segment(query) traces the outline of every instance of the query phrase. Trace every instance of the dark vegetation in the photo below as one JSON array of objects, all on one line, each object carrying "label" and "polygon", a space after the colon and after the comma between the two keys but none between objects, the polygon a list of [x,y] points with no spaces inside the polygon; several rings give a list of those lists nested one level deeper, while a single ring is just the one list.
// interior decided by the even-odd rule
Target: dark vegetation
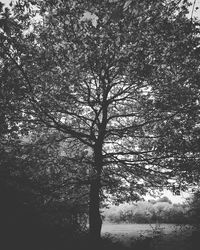
[{"label": "dark vegetation", "polygon": [[[108,197],[112,197],[112,202],[116,204],[140,200],[140,196],[152,189],[171,186],[169,179],[176,177],[177,182],[187,189],[188,183],[199,185],[199,142],[200,138],[199,119],[199,81],[200,77],[199,28],[198,21],[187,16],[190,4],[187,0],[179,1],[136,0],[100,1],[59,0],[37,1],[20,0],[11,4],[11,10],[4,8],[0,1],[0,202],[0,225],[3,249],[35,249],[39,250],[56,249],[121,249],[123,246],[112,244],[109,239],[100,239],[102,220],[100,212],[104,207]],[[153,221],[160,218],[158,212],[163,213],[163,208],[151,203],[151,215],[146,217],[140,213],[134,215],[128,210],[120,215],[120,220]],[[197,192],[192,203],[192,214],[197,225],[199,214],[199,193]],[[178,213],[174,216],[164,213],[165,219],[180,221],[181,209],[169,204]],[[88,233],[86,227],[87,221],[89,225]]]},{"label": "dark vegetation", "polygon": [[1,175],[0,180],[0,195],[1,199],[0,216],[1,245],[6,249],[60,249],[75,243],[78,237],[82,236],[86,230],[86,225],[87,219],[86,215],[87,211],[87,202],[81,200],[81,196],[75,199],[74,196],[79,194],[77,193],[73,193],[72,187],[67,191],[60,188],[58,184],[50,174],[40,181],[39,170],[36,175],[31,173],[31,166],[27,165],[21,160],[17,159],[13,152],[8,153],[1,151],[0,171]]}]

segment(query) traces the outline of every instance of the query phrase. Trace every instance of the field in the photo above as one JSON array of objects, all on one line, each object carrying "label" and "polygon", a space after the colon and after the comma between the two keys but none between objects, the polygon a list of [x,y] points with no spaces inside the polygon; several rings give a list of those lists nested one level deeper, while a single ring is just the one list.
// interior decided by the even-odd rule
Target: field
[{"label": "field", "polygon": [[117,241],[121,241],[124,245],[129,246],[138,244],[139,249],[144,249],[167,250],[186,250],[191,249],[191,242],[190,237],[192,233],[193,229],[191,226],[187,225],[163,224],[110,224],[104,223],[102,229],[102,236],[108,236],[108,235],[112,238],[114,242]]}]

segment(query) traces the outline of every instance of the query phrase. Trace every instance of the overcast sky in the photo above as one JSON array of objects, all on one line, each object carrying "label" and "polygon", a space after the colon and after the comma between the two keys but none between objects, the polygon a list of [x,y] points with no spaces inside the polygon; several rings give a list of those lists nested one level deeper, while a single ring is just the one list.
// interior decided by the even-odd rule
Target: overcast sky
[{"label": "overcast sky", "polygon": [[0,0],[0,2],[5,3],[3,4],[8,5],[10,2],[10,0]]}]

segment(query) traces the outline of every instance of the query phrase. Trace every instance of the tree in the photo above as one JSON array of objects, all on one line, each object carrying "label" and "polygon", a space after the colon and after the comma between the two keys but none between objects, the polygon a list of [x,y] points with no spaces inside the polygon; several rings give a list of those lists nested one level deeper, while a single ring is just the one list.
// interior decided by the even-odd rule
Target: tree
[{"label": "tree", "polygon": [[[163,137],[159,132],[166,123],[176,117],[177,113],[173,108],[174,103],[170,103],[169,109],[161,108],[166,95],[165,86],[169,88],[189,77],[184,73],[191,60],[191,53],[197,44],[195,33],[197,29],[191,21],[186,18],[188,1],[150,1],[144,0],[120,1],[63,1],[56,1],[18,1],[13,11],[17,23],[25,31],[16,33],[16,31],[2,32],[1,49],[3,67],[9,70],[11,76],[8,80],[9,83],[19,78],[19,84],[25,92],[25,97],[20,102],[20,107],[16,114],[21,114],[21,120],[17,122],[18,131],[30,131],[36,129],[38,125],[58,132],[60,140],[69,145],[79,145],[83,150],[81,159],[87,181],[90,187],[89,200],[89,220],[90,232],[92,239],[99,239],[101,230],[101,216],[99,210],[104,190],[116,195],[118,202],[122,200],[121,194],[129,193],[126,199],[135,198],[146,190],[145,186],[163,185],[163,177],[168,176],[173,166],[168,167],[165,161],[173,156],[163,153],[158,154],[158,140]],[[179,59],[182,47],[186,56]],[[34,19],[35,14],[40,20]]]},{"label": "tree", "polygon": [[[171,155],[172,157],[168,159],[168,165],[173,166],[173,170],[172,175],[177,175],[179,172],[179,186],[183,188],[189,184],[198,185],[199,181],[199,134],[199,120],[199,89],[199,40],[198,36],[199,32],[197,25],[199,25],[199,21],[196,22],[191,20],[185,28],[186,32],[174,48],[174,53],[170,57],[166,58],[165,65],[166,68],[172,70],[172,74],[167,85],[163,83],[157,96],[157,107],[158,111],[167,113],[172,112],[175,114],[167,123],[164,120],[160,125],[159,132],[160,137],[158,141],[157,148],[160,155]],[[190,45],[185,38],[190,36]],[[178,67],[181,63],[182,67]],[[193,35],[191,32],[192,29]]]}]

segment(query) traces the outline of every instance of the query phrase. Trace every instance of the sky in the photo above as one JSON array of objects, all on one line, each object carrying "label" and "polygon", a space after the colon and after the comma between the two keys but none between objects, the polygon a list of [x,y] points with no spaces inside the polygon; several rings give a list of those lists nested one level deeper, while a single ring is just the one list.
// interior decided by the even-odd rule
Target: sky
[{"label": "sky", "polygon": [[[170,190],[164,189],[161,196],[156,197],[157,198],[156,199],[162,197],[168,197],[174,204],[183,203],[185,202],[187,198],[191,197],[191,194],[190,193],[181,191],[181,194],[179,195],[173,195],[173,194]],[[148,200],[155,199],[156,198],[154,197],[147,193],[144,197],[145,200]]]},{"label": "sky", "polygon": [[0,0],[0,2],[4,3],[7,7],[10,2],[10,0]]}]

